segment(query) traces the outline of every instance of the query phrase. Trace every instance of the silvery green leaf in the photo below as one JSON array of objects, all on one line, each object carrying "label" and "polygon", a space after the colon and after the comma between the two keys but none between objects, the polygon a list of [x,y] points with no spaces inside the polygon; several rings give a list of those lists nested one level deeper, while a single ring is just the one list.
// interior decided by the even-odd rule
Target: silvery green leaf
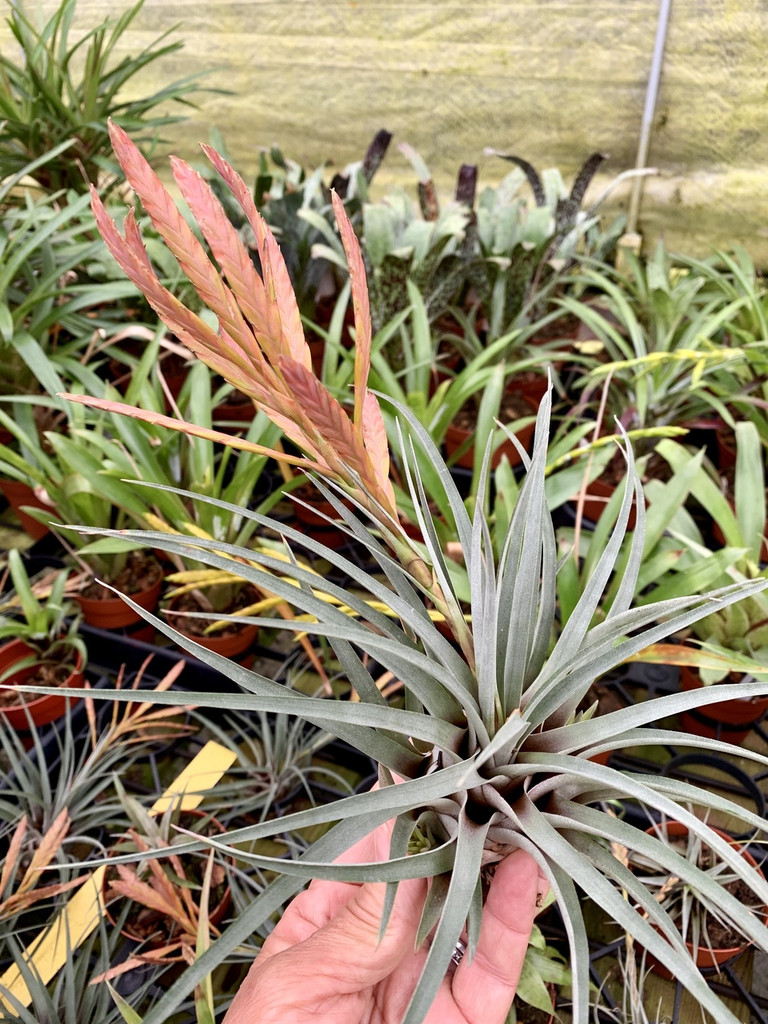
[{"label": "silvery green leaf", "polygon": [[417,1024],[423,1020],[445,976],[453,951],[465,924],[476,889],[481,865],[481,861],[488,824],[478,825],[471,821],[463,810],[459,820],[459,829],[454,862],[442,914],[438,923],[421,976],[406,1011],[402,1024]]}]

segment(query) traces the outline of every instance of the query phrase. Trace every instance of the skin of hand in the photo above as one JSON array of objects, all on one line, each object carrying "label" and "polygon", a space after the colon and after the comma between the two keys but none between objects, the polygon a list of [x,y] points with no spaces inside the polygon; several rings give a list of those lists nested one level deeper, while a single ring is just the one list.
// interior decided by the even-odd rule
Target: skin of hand
[{"label": "skin of hand", "polygon": [[[427,890],[425,879],[401,881],[388,927],[380,942],[377,936],[386,887],[383,883],[356,884],[316,880],[292,901],[264,945],[232,1003],[223,1024],[345,1024],[400,1024],[427,956],[426,944],[414,952],[415,938]],[[533,922],[549,886],[528,854],[518,849],[498,864],[485,904],[477,950],[471,963],[466,955],[453,973],[446,974],[424,1024],[504,1024],[518,983]],[[375,830],[339,858],[340,862],[384,861],[388,858],[391,823]]]}]

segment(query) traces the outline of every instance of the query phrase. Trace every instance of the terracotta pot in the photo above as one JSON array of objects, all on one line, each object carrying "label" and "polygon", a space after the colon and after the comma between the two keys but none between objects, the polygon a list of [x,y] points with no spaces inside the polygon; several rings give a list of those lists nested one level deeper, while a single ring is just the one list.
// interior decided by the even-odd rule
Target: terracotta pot
[{"label": "terracotta pot", "polygon": [[313,484],[308,483],[300,486],[290,493],[304,501],[306,506],[296,501],[291,501],[295,518],[302,532],[312,539],[337,547],[346,543],[348,539],[343,530],[328,522],[328,518],[338,520],[339,516],[335,508],[327,501]]},{"label": "terracotta pot", "polygon": [[726,470],[735,467],[737,454],[736,440],[734,431],[723,421],[716,431],[717,462],[719,470]]},{"label": "terracotta pot", "polygon": [[[165,946],[168,941],[168,933],[158,935],[157,939],[147,938],[146,934],[140,934],[135,930],[131,930],[130,920],[120,931],[122,935],[134,942],[142,943],[149,948]],[[209,836],[226,833],[226,828],[217,818],[211,817],[201,810],[195,809],[181,811],[180,824],[184,818],[208,818],[208,825],[205,834]],[[228,884],[223,894],[214,906],[209,906],[209,924],[216,927],[223,919],[231,902],[231,889]],[[109,867],[103,876],[102,887],[103,903],[105,915],[113,928],[117,926],[117,919],[110,910],[110,906],[117,902],[122,902],[122,897],[107,904],[107,893],[109,886]],[[117,855],[121,852],[119,844],[112,852]],[[234,864],[234,858],[227,858],[230,864]]]},{"label": "terracotta pot", "polygon": [[54,515],[54,509],[52,505],[41,500],[29,485],[21,481],[5,479],[0,481],[0,488],[17,516],[25,532],[34,540],[39,540],[49,534],[49,528],[43,523],[37,521],[22,510],[21,506],[29,506],[43,510]]},{"label": "terracotta pot", "polygon": [[[30,717],[35,726],[45,725],[62,717],[73,698],[62,695],[43,695],[36,698],[28,694],[23,696],[24,702],[16,705],[0,707],[0,713],[13,728],[23,732],[30,730]],[[0,674],[32,653],[32,648],[20,638],[0,647]],[[60,689],[78,689],[84,687],[84,679],[82,657],[78,651],[76,665],[65,682],[61,684]],[[4,684],[19,684],[24,682],[35,673],[35,666],[31,665],[16,671],[4,680]]]},{"label": "terracotta pot", "polygon": [[[746,939],[737,946],[725,948],[710,948],[706,945],[695,946],[686,941],[687,948],[699,969],[706,970],[718,969],[745,951],[752,943]],[[764,878],[763,874],[753,856],[728,834],[712,827],[712,831],[740,853],[743,858]],[[675,820],[666,823],[666,835],[671,840],[687,838],[689,831],[689,827]],[[649,954],[648,961],[653,972],[669,980],[675,979],[669,970]],[[647,835],[658,835],[657,831],[652,827],[646,830]],[[766,918],[766,908],[763,908],[762,918]]]},{"label": "terracotta pot", "polygon": [[[594,523],[598,521],[602,515],[606,506],[616,490],[616,484],[611,483],[599,477],[588,485],[582,507],[584,518]],[[635,508],[631,507],[627,524],[628,531],[634,529],[636,522],[636,515]],[[577,506],[577,495],[572,499],[574,506]]]},{"label": "terracotta pot", "polygon": [[592,762],[603,766],[607,766],[612,755],[611,749],[592,756],[588,759]]},{"label": "terracotta pot", "polygon": [[434,328],[435,333],[441,336],[432,370],[431,394],[443,379],[455,375],[465,364],[462,354],[452,339],[455,339],[460,342],[463,335],[463,330],[452,314],[447,314],[439,318]]},{"label": "terracotta pot", "polygon": [[[244,433],[256,415],[256,407],[251,399],[239,392],[234,392],[228,399],[216,406],[213,412],[214,427],[225,432]],[[234,427],[218,421],[225,421],[244,425],[241,427]]]},{"label": "terracotta pot", "polygon": [[[85,597],[81,595],[74,596],[81,609],[85,620],[88,624],[99,628],[117,630],[143,622],[142,618],[119,597],[111,596],[102,599]],[[131,600],[147,611],[154,611],[158,604],[163,582],[162,575],[151,586],[137,593],[129,595]],[[149,628],[154,636],[154,628],[150,624]]]},{"label": "terracotta pot", "polygon": [[306,340],[310,350],[312,370],[317,377],[321,377],[325,350],[325,340],[319,336],[308,336]]},{"label": "terracotta pot", "polygon": [[203,636],[190,633],[184,626],[184,617],[173,617],[173,608],[178,606],[178,599],[174,598],[170,601],[167,612],[167,617],[170,625],[206,649],[227,658],[236,658],[248,651],[255,641],[258,631],[258,627],[254,625],[244,625],[238,628],[237,632],[224,634],[218,633]]},{"label": "terracotta pot", "polygon": [[301,492],[301,499],[307,502],[309,507],[302,505],[297,502],[293,504],[294,515],[299,523],[306,527],[310,527],[314,530],[326,532],[335,532],[335,527],[328,521],[328,517],[332,520],[337,519],[338,515],[331,503],[326,500],[313,488],[308,488],[307,491],[313,490],[313,494]]},{"label": "terracotta pot", "polygon": [[400,523],[406,535],[410,538],[417,541],[422,541],[423,537],[422,532],[418,525],[401,516],[400,519]]},{"label": "terracotta pot", "polygon": [[545,374],[534,371],[525,371],[510,378],[507,388],[508,393],[518,396],[533,406],[533,411],[536,412],[548,389],[548,380]]},{"label": "terracotta pot", "polygon": [[[684,730],[703,737],[720,739],[738,744],[746,738],[751,728],[762,720],[768,710],[768,695],[767,697],[726,699],[714,705],[709,705],[705,708],[681,713],[679,717],[681,726]],[[682,691],[689,691],[703,687],[697,671],[683,665],[680,669],[680,683]]]},{"label": "terracotta pot", "polygon": [[[474,431],[451,423],[447,429],[444,439],[444,447],[448,459],[474,436]],[[491,466],[495,469],[499,464],[503,455],[507,456],[510,466],[521,465],[522,460],[516,448],[509,439],[505,439],[492,455]],[[521,415],[535,415],[538,408],[538,401],[535,394],[529,395],[521,392],[513,386],[509,386],[508,393],[515,394],[530,411]],[[523,448],[530,452],[535,430],[535,422],[513,432]],[[453,461],[454,465],[468,469],[473,469],[475,455],[474,444],[470,444],[466,451]]]},{"label": "terracotta pot", "polygon": [[[726,539],[718,523],[713,520],[712,527],[712,532],[713,536],[722,546],[726,546]],[[762,542],[759,557],[761,562],[768,562],[768,540],[764,535]],[[735,511],[735,504],[730,500],[731,509]]]}]

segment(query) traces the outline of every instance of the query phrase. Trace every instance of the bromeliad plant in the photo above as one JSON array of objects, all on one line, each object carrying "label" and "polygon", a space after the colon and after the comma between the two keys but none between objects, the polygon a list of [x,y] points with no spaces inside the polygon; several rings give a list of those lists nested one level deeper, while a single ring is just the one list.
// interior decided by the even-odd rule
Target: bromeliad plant
[{"label": "bromeliad plant", "polygon": [[[407,1024],[423,1021],[465,925],[472,955],[482,913],[482,880],[486,869],[516,847],[529,851],[550,880],[570,939],[575,1022],[586,1024],[589,1012],[589,956],[580,898],[586,893],[675,973],[708,1010],[730,1024],[736,1020],[704,983],[670,917],[629,871],[609,854],[612,842],[665,856],[663,844],[602,810],[608,801],[631,798],[683,822],[710,845],[765,904],[768,885],[687,806],[722,809],[754,830],[764,827],[762,819],[720,797],[679,781],[617,771],[589,760],[603,750],[659,741],[731,749],[728,744],[641,727],[683,710],[734,695],[764,694],[766,682],[672,695],[596,718],[577,710],[592,681],[628,658],[709,612],[763,590],[765,580],[727,586],[711,594],[630,607],[643,550],[644,508],[630,448],[622,445],[629,482],[614,530],[565,626],[554,641],[558,553],[544,494],[550,395],[540,405],[533,453],[498,556],[493,553],[482,499],[469,514],[438,451],[415,416],[400,408],[403,470],[424,539],[417,545],[400,528],[388,472],[389,452],[377,396],[367,389],[370,331],[362,259],[339,202],[335,203],[353,285],[357,345],[353,412],[350,417],[313,375],[287,273],[243,183],[212,150],[206,153],[243,207],[257,239],[263,276],[259,276],[209,189],[185,163],[173,160],[174,177],[208,241],[220,271],[209,261],[165,190],[123,132],[113,128],[113,146],[142,204],[220,324],[216,332],[163,289],[152,269],[130,212],[121,237],[94,196],[97,220],[111,251],[177,337],[260,405],[305,454],[289,458],[313,474],[348,529],[380,567],[378,576],[290,528],[280,527],[287,542],[320,554],[351,579],[347,588],[265,553],[243,552],[222,543],[139,532],[127,534],[179,554],[193,548],[211,567],[232,569],[232,557],[248,557],[236,569],[246,581],[264,585],[305,614],[304,622],[281,624],[326,638],[360,699],[352,702],[304,697],[257,673],[205,652],[150,616],[160,629],[242,685],[243,694],[195,694],[196,704],[298,715],[356,745],[380,763],[380,788],[229,834],[237,842],[330,822],[336,823],[295,862],[248,854],[253,863],[281,874],[168,991],[146,1020],[156,1024],[310,877],[387,881],[392,899],[400,879],[419,876],[433,879],[419,937],[433,936],[425,965],[404,1019]],[[471,625],[464,618],[424,498],[417,449],[433,460],[461,542],[470,590]],[[395,818],[389,862],[340,866],[335,859],[376,825]],[[633,494],[637,500],[637,524],[620,585],[604,622],[591,624],[622,547]],[[768,929],[724,889],[714,896],[746,935],[768,950]],[[387,705],[361,653],[366,652],[403,683],[403,707]],[[444,616],[456,643],[450,643],[431,622],[426,600]],[[185,423],[183,430],[209,438],[214,432]],[[168,693],[151,697],[171,704],[185,695]],[[648,918],[629,905],[621,891],[629,892]],[[272,521],[246,510],[238,510],[265,526]],[[242,438],[225,438],[237,447],[250,447]],[[200,849],[195,841],[175,849]]]},{"label": "bromeliad plant", "polygon": [[[488,326],[488,339],[492,340],[542,315],[551,305],[552,299],[577,253],[606,258],[614,248],[624,224],[620,219],[606,229],[600,227],[597,209],[610,191],[623,180],[635,174],[656,173],[650,169],[620,174],[597,201],[587,209],[582,208],[587,190],[595,174],[606,158],[605,154],[593,153],[579,171],[569,193],[558,169],[552,168],[538,174],[531,164],[517,156],[504,154],[489,148],[485,155],[497,156],[517,166],[497,187],[483,189],[478,202],[476,229],[473,233],[479,259],[474,262],[472,277]],[[534,204],[530,209],[519,193],[526,180],[533,194]]]},{"label": "bromeliad plant", "polygon": [[[689,451],[671,438],[662,440],[656,450],[674,472],[672,480],[687,478],[690,494],[711,517],[712,534],[723,546],[717,546],[703,533],[692,516],[682,513],[669,522],[668,541],[677,547],[681,556],[677,586],[667,587],[665,596],[670,596],[687,579],[697,578],[704,585],[717,585],[733,580],[764,578],[765,537],[767,516],[763,450],[757,428],[751,421],[736,424],[736,463],[732,487],[726,487],[727,477],[719,479],[711,466],[697,458],[691,458]],[[733,672],[751,673],[755,663],[768,666],[768,603],[764,594],[757,594],[742,602],[723,608],[717,607],[690,627],[696,645],[660,645],[651,655],[665,658],[667,663],[696,667],[702,682],[706,685],[736,678]]]},{"label": "bromeliad plant", "polygon": [[603,388],[607,388],[607,407],[627,429],[685,423],[712,416],[712,408],[717,404],[712,392],[719,373],[745,373],[748,365],[745,350],[725,343],[728,325],[749,305],[748,295],[734,297],[706,288],[707,280],[696,266],[679,266],[659,243],[652,257],[644,262],[629,252],[625,255],[626,270],[618,270],[594,260],[586,260],[574,278],[581,287],[599,292],[606,304],[603,309],[569,295],[557,300],[560,307],[584,322],[603,346],[605,359],[598,363],[579,382],[595,405]]},{"label": "bromeliad plant", "polygon": [[21,63],[3,54],[0,60],[0,178],[5,178],[67,141],[70,147],[62,159],[44,162],[32,172],[37,184],[48,192],[71,188],[80,193],[87,191],[87,184],[107,170],[115,181],[108,157],[107,118],[120,115],[134,132],[146,132],[143,138],[148,144],[156,141],[158,129],[184,118],[156,110],[170,101],[190,106],[189,95],[198,89],[199,72],[166,86],[151,95],[128,99],[123,92],[147,67],[180,50],[182,42],[166,42],[167,32],[152,41],[136,56],[117,57],[117,50],[145,2],[140,0],[114,20],[108,18],[76,40],[72,40],[77,0],[63,0],[47,22],[39,26],[25,13],[21,0],[9,0],[10,13],[7,22],[20,51]]}]

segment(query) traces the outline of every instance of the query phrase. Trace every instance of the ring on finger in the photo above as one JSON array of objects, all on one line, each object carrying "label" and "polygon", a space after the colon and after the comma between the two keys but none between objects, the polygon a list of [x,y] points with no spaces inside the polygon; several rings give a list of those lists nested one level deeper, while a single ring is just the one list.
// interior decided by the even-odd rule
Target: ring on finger
[{"label": "ring on finger", "polygon": [[463,958],[467,948],[466,944],[459,938],[455,946],[451,956],[451,961],[449,965],[449,971],[455,970],[461,962]]}]

